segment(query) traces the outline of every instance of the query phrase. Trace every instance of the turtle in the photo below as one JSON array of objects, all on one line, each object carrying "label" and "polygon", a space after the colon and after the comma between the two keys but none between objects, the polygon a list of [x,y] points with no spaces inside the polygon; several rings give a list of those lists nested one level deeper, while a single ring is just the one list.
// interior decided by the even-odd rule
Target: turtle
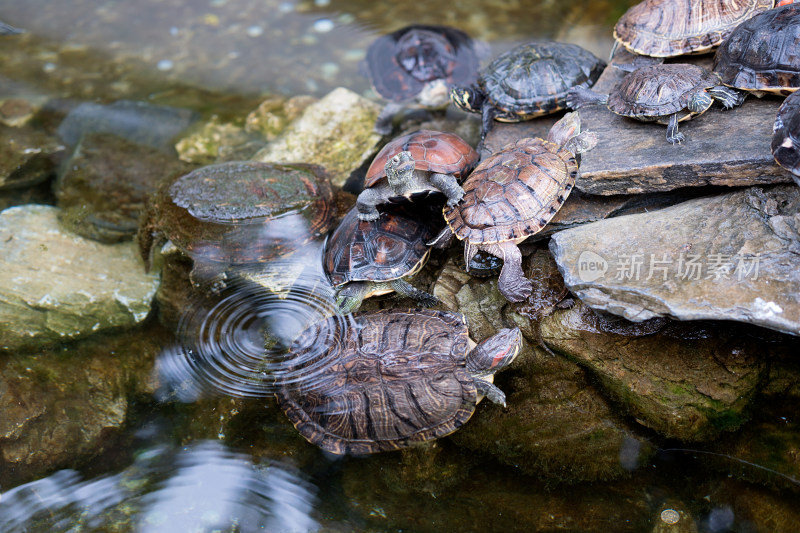
[{"label": "turtle", "polygon": [[455,205],[464,193],[458,181],[469,173],[479,161],[479,155],[473,148],[456,134],[427,130],[418,130],[394,139],[381,149],[366,172],[363,191],[358,195],[357,204],[360,219],[366,221],[378,219],[379,213],[375,206],[384,203],[396,203],[406,200],[419,199],[437,191],[446,195],[448,205]]},{"label": "turtle", "polygon": [[398,449],[443,437],[455,431],[471,417],[483,396],[505,407],[505,394],[492,383],[494,373],[510,364],[520,351],[522,341],[519,328],[503,329],[476,345],[469,337],[466,321],[462,314],[428,309],[386,309],[377,311],[355,313],[345,318],[335,316],[313,324],[296,339],[289,350],[290,361],[297,361],[285,373],[292,380],[278,378],[276,397],[282,409],[303,437],[313,444],[331,453],[362,455]]},{"label": "turtle", "polygon": [[714,58],[713,70],[720,78],[724,85],[753,93],[758,96],[768,93],[787,95],[797,90],[800,86],[800,54],[796,53],[800,45],[800,4],[794,3],[770,10],[753,17],[738,26],[719,47]]},{"label": "turtle", "polygon": [[477,77],[481,52],[479,46],[463,31],[448,26],[414,24],[378,38],[368,47],[365,60],[361,64],[361,68],[370,80],[375,91],[388,102],[375,123],[375,131],[383,135],[391,133],[393,117],[407,105],[432,109],[445,107],[449,102],[449,88],[455,84],[473,83]]},{"label": "turtle", "polygon": [[532,284],[524,275],[521,266],[521,253],[517,245],[542,229],[563,204],[573,187],[579,171],[576,155],[592,148],[598,141],[593,133],[580,131],[580,119],[577,112],[570,112],[553,125],[546,140],[538,138],[524,138],[511,143],[481,162],[464,183],[465,196],[457,206],[444,208],[444,215],[447,225],[430,244],[442,248],[447,246],[454,236],[465,243],[464,256],[467,266],[479,249],[502,259],[503,263],[498,282],[498,287],[502,295],[511,302],[524,301],[532,292]]},{"label": "turtle", "polygon": [[792,173],[795,182],[800,186],[800,92],[796,92],[787,97],[779,109],[775,120],[771,145],[772,153],[776,162],[782,167]]},{"label": "turtle", "polygon": [[775,0],[745,0],[738,2],[731,2],[727,0],[646,0],[629,8],[615,25],[613,34],[616,41],[611,54],[613,58],[615,48],[621,44],[632,53],[659,58],[664,58],[685,55],[707,53],[724,41],[733,29],[745,20],[774,7]]},{"label": "turtle", "polygon": [[710,108],[715,99],[727,109],[741,104],[744,98],[740,93],[722,85],[717,75],[702,67],[693,64],[675,63],[673,64],[656,64],[642,67],[626,74],[610,94],[604,95],[582,88],[572,89],[567,98],[567,105],[572,109],[577,109],[590,104],[605,104],[612,113],[646,122],[655,122],[667,125],[666,140],[673,144],[682,142],[686,136],[678,131],[678,123],[703,113]]},{"label": "turtle", "polygon": [[430,225],[412,214],[396,210],[373,221],[363,221],[358,218],[358,210],[354,207],[346,215],[326,243],[324,255],[324,268],[326,276],[336,291],[337,310],[342,314],[353,312],[360,306],[363,299],[370,296],[384,294],[394,291],[417,300],[424,307],[438,304],[438,299],[428,293],[418,289],[402,278],[409,277],[418,272],[428,260],[430,249],[426,244],[435,234]]},{"label": "turtle", "polygon": [[606,63],[578,45],[558,42],[532,42],[522,44],[498,56],[479,75],[477,83],[470,86],[456,86],[451,91],[451,100],[462,110],[482,114],[481,142],[493,125],[493,120],[505,122],[517,122],[553,113],[566,108],[566,93],[574,86],[591,87],[605,68]]},{"label": "turtle", "polygon": [[320,166],[302,163],[285,164],[250,161],[233,161],[206,166],[165,181],[147,205],[143,223],[137,234],[140,251],[149,270],[156,247],[168,239],[179,251],[193,258],[194,264],[190,277],[195,287],[205,283],[214,291],[224,288],[225,271],[230,267],[258,269],[258,265],[279,258],[284,258],[326,233],[332,225],[335,207],[332,190],[327,172]]}]

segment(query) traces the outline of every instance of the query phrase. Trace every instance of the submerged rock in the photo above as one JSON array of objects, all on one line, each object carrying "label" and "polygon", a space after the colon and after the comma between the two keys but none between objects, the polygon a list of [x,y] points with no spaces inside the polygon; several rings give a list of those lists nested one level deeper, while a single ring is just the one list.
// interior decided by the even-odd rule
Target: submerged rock
[{"label": "submerged rock", "polygon": [[553,237],[550,246],[570,291],[588,305],[636,321],[666,316],[681,320],[714,319],[746,322],[800,336],[800,189],[792,185],[766,189],[752,188],[722,195],[692,200],[655,212],[613,218],[560,232]]},{"label": "submerged rock", "polygon": [[193,163],[205,165],[220,162],[249,159],[264,146],[265,142],[260,136],[246,131],[243,127],[230,123],[221,123],[215,115],[208,122],[199,125],[176,143],[175,148],[181,160]]},{"label": "submerged rock", "polygon": [[291,123],[281,135],[254,156],[254,160],[266,162],[301,162],[319,164],[326,168],[331,175],[331,182],[340,187],[352,172],[373,155],[381,138],[372,128],[380,110],[380,106],[345,88],[338,88],[305,109],[301,116]]},{"label": "submerged rock", "polygon": [[580,303],[569,309],[557,311],[542,321],[540,330],[544,342],[554,350],[564,354],[590,371],[604,390],[639,422],[666,437],[689,441],[709,440],[721,432],[735,430],[749,417],[748,408],[767,372],[767,363],[762,345],[755,339],[737,334],[732,327],[714,324],[671,324],[661,318],[641,323],[605,319]]},{"label": "submerged rock", "polygon": [[60,209],[59,218],[68,229],[82,236],[102,242],[111,243],[133,238],[138,228],[139,218],[148,197],[155,192],[159,182],[169,176],[188,172],[192,167],[154,148],[133,143],[114,135],[106,134],[86,134],[81,140],[63,169],[55,185],[55,191]]},{"label": "submerged rock", "polygon": [[58,143],[56,139],[42,132],[25,127],[16,128],[0,125],[0,191],[30,187],[48,180],[54,175],[57,154],[65,149]]},{"label": "submerged rock", "polygon": [[252,133],[256,133],[268,141],[272,141],[309,106],[318,100],[314,97],[306,95],[298,95],[288,99],[274,95],[267,98],[245,118],[245,131]]},{"label": "submerged rock", "polygon": [[83,337],[108,328],[128,327],[140,322],[148,315],[158,283],[157,275],[146,275],[134,244],[103,245],[64,231],[58,223],[58,209],[50,206],[26,205],[7,209],[0,214],[0,284],[0,349],[12,350]]}]

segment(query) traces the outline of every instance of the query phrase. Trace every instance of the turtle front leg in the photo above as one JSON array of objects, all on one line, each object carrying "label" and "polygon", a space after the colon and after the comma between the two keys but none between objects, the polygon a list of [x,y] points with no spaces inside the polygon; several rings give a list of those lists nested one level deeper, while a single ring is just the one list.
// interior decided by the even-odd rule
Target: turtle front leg
[{"label": "turtle front leg", "polygon": [[718,101],[727,109],[741,105],[744,101],[748,93],[744,91],[738,91],[725,86],[720,85],[707,89],[706,92],[714,99]]},{"label": "turtle front leg", "polygon": [[429,293],[416,288],[408,282],[402,279],[388,281],[389,286],[395,290],[399,294],[416,300],[419,305],[423,307],[431,307],[440,303],[439,299]]},{"label": "turtle front leg", "polygon": [[494,120],[498,113],[496,108],[487,102],[481,107],[481,139],[480,146],[483,146],[486,136],[493,127]]},{"label": "turtle front leg", "polygon": [[389,102],[384,106],[376,120],[373,130],[382,135],[389,135],[393,129],[393,121],[396,114],[403,110],[403,105],[395,102]]},{"label": "turtle front leg", "polygon": [[667,129],[666,140],[672,144],[680,143],[685,140],[684,134],[678,131],[678,118],[677,114],[672,114],[670,117]]},{"label": "turtle front leg", "polygon": [[492,402],[506,407],[506,397],[503,391],[496,386],[494,384],[479,378],[475,378],[474,381],[478,394],[482,394]]},{"label": "turtle front leg", "polygon": [[340,315],[350,314],[358,309],[369,291],[369,286],[370,282],[366,281],[354,281],[349,283],[336,292],[335,298],[337,311]]},{"label": "turtle front leg", "polygon": [[431,246],[438,249],[446,249],[451,243],[454,236],[452,231],[449,226],[445,226],[445,228],[431,241],[426,243],[426,245]]},{"label": "turtle front leg", "polygon": [[447,198],[447,205],[453,207],[459,203],[464,195],[464,191],[454,176],[450,174],[432,173],[430,177],[430,181],[432,185],[444,193]]},{"label": "turtle front leg", "polygon": [[[479,245],[477,248],[481,249],[503,260],[503,265],[498,280],[498,288],[502,295],[509,301],[514,303],[524,301],[532,292],[532,282],[526,278],[522,269],[522,258],[521,253],[517,245],[512,240],[500,243]],[[469,264],[469,258],[465,257],[467,264]]]},{"label": "turtle front leg", "polygon": [[359,195],[357,199],[356,205],[358,212],[358,219],[365,221],[370,221],[377,220],[380,214],[375,206],[386,201],[387,197],[387,187],[378,187],[364,189]]},{"label": "turtle front leg", "polygon": [[585,87],[577,86],[569,90],[566,99],[566,105],[569,109],[576,110],[589,105],[606,105],[608,100],[608,95],[593,91]]}]

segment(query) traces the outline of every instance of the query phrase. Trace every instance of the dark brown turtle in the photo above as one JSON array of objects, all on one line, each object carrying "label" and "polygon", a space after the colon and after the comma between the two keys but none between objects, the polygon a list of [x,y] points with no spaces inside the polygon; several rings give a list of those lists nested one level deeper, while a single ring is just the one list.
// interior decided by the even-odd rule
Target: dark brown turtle
[{"label": "dark brown turtle", "polygon": [[279,384],[276,396],[285,413],[304,438],[325,450],[337,454],[367,454],[398,449],[445,436],[455,431],[473,415],[478,401],[484,395],[494,402],[505,406],[505,394],[492,383],[494,373],[511,363],[521,349],[520,329],[504,329],[476,345],[469,337],[466,322],[462,314],[431,310],[403,310],[391,309],[330,318],[312,325],[290,347],[291,358],[300,362],[286,374],[303,375],[303,379]]},{"label": "dark brown turtle", "polygon": [[336,291],[337,308],[341,314],[350,313],[359,308],[363,299],[375,295],[385,294],[394,291],[417,300],[423,306],[435,305],[439,300],[427,292],[415,288],[403,278],[412,276],[422,268],[428,259],[430,249],[426,244],[435,234],[424,220],[399,211],[388,213],[374,221],[359,220],[357,208],[349,211],[328,241],[325,248],[324,265],[326,275]]},{"label": "dark brown turtle", "polygon": [[424,196],[432,192],[442,192],[447,198],[447,205],[455,205],[463,194],[463,190],[459,184],[459,180],[470,172],[478,162],[479,155],[471,146],[455,134],[428,130],[419,130],[392,140],[377,155],[367,171],[364,184],[364,189],[358,197],[357,204],[360,220],[375,220],[380,216],[375,206],[383,203],[396,202]]},{"label": "dark brown turtle", "polygon": [[580,118],[575,112],[566,115],[553,126],[546,139],[526,138],[510,144],[483,161],[464,183],[465,196],[457,206],[445,208],[444,215],[448,225],[431,244],[440,247],[446,246],[454,235],[465,243],[465,261],[468,265],[478,249],[504,259],[499,278],[498,287],[505,298],[512,302],[522,301],[530,295],[532,288],[531,282],[525,277],[521,267],[521,254],[517,245],[543,228],[563,204],[572,189],[578,174],[577,154],[591,149],[597,142],[593,134],[580,131]]},{"label": "dark brown turtle", "polygon": [[480,74],[476,85],[454,87],[451,92],[451,99],[461,110],[482,114],[481,141],[491,128],[494,120],[505,122],[517,122],[565,109],[567,92],[574,86],[591,87],[603,71],[606,63],[576,44],[553,42],[535,42],[520,45],[502,54],[492,61]]},{"label": "dark brown turtle", "polygon": [[151,254],[158,244],[168,240],[195,261],[191,279],[196,285],[201,281],[216,281],[230,266],[255,265],[280,257],[285,257],[327,232],[332,223],[334,206],[332,191],[327,174],[322,167],[308,164],[282,164],[247,161],[221,163],[200,168],[165,183],[148,205],[145,222],[139,230],[139,245],[143,257],[149,267]]},{"label": "dark brown turtle", "polygon": [[771,147],[775,161],[782,167],[791,172],[795,181],[800,185],[800,92],[796,92],[787,97],[779,109],[774,126]]},{"label": "dark brown turtle", "polygon": [[614,29],[614,37],[617,43],[621,44],[633,53],[661,58],[708,52],[725,40],[734,28],[751,17],[774,7],[774,0],[646,0],[631,7],[618,21]]},{"label": "dark brown turtle", "polygon": [[667,141],[673,144],[684,140],[684,135],[678,131],[678,123],[703,113],[718,99],[726,109],[741,104],[743,98],[741,94],[720,84],[719,78],[713,73],[697,65],[677,63],[673,64],[657,64],[639,68],[627,74],[609,95],[602,95],[587,89],[577,88],[570,92],[567,99],[569,108],[577,109],[590,104],[607,104],[608,109],[616,114],[647,122],[655,122],[668,125],[666,136]]},{"label": "dark brown turtle", "polygon": [[718,49],[714,59],[713,71],[718,74],[723,84],[760,95],[764,93],[787,95],[797,90],[800,85],[800,56],[797,52],[800,47],[800,5],[792,4],[767,11],[751,18],[738,26],[729,36]]},{"label": "dark brown turtle", "polygon": [[393,117],[407,105],[428,108],[443,108],[449,103],[449,90],[452,85],[475,82],[479,65],[479,58],[474,41],[465,32],[446,26],[417,24],[405,27],[389,34],[380,37],[369,46],[362,68],[378,94],[389,102],[380,114],[375,125],[375,131],[385,135],[391,132]]}]

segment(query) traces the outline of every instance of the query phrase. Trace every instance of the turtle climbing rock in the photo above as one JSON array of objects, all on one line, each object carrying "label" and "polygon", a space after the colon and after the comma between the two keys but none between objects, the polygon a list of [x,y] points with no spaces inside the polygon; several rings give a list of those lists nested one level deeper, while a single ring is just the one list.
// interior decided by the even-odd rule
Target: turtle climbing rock
[{"label": "turtle climbing rock", "polygon": [[606,63],[578,45],[558,42],[534,42],[520,45],[498,56],[480,73],[477,83],[470,86],[455,86],[451,92],[452,101],[462,110],[482,114],[481,140],[483,141],[492,126],[494,120],[505,122],[517,122],[552,113],[565,109],[567,92],[574,87],[591,87],[605,68]]},{"label": "turtle climbing rock", "polygon": [[405,27],[389,34],[380,37],[369,46],[362,67],[377,93],[389,102],[376,120],[375,131],[384,135],[391,133],[393,117],[407,105],[425,108],[443,108],[449,103],[449,88],[455,84],[467,84],[475,81],[479,65],[479,53],[475,43],[465,32],[446,26],[417,24]]},{"label": "turtle climbing rock", "polygon": [[375,295],[385,294],[394,291],[417,300],[423,306],[435,305],[439,301],[433,295],[415,288],[403,278],[412,276],[422,268],[428,259],[430,250],[426,243],[436,234],[421,217],[395,210],[373,221],[359,220],[357,208],[353,208],[347,214],[327,242],[325,249],[324,266],[326,275],[336,291],[337,310],[342,314],[353,312],[360,306],[363,299]]},{"label": "turtle climbing rock", "polygon": [[580,120],[577,112],[566,115],[553,126],[548,135],[548,139],[526,138],[510,144],[483,161],[464,183],[464,198],[457,206],[444,208],[444,216],[448,225],[431,244],[438,247],[446,247],[454,236],[465,243],[465,263],[469,264],[476,251],[482,250],[502,259],[503,265],[497,286],[505,298],[512,302],[522,301],[530,295],[532,288],[531,281],[525,278],[521,265],[522,259],[518,244],[542,229],[563,204],[573,187],[578,174],[577,154],[591,149],[597,142],[594,134],[580,131]]},{"label": "turtle climbing rock", "polygon": [[467,143],[456,134],[427,130],[419,130],[392,140],[376,156],[367,171],[363,190],[356,201],[360,220],[376,220],[380,215],[375,205],[418,199],[434,192],[441,192],[446,196],[448,205],[455,205],[464,193],[458,181],[473,169],[479,160],[479,154]]},{"label": "turtle climbing rock", "polygon": [[641,67],[627,74],[609,95],[603,95],[584,88],[578,88],[571,90],[567,98],[567,104],[572,109],[578,109],[589,104],[605,104],[612,113],[646,122],[655,122],[667,125],[666,140],[673,144],[682,142],[686,136],[678,131],[678,123],[690,119],[703,113],[710,108],[714,100],[720,101],[725,108],[730,108],[741,104],[744,98],[741,94],[722,85],[716,74],[696,65],[676,63],[672,64],[658,64]]},{"label": "turtle climbing rock", "polygon": [[714,58],[713,71],[718,74],[723,84],[738,89],[751,92],[759,96],[765,93],[788,95],[800,88],[800,56],[797,52],[800,47],[800,4],[794,3],[764,12],[740,24],[719,47]]},{"label": "turtle climbing rock", "polygon": [[774,125],[771,145],[772,153],[776,162],[782,167],[792,173],[795,182],[800,186],[800,92],[796,92],[785,99],[778,111]]},{"label": "turtle climbing rock", "polygon": [[776,0],[741,0],[733,2],[728,0],[645,0],[633,6],[619,19],[614,29],[615,47],[620,43],[632,53],[661,58],[708,52],[725,40],[738,25],[756,15],[773,8]]},{"label": "turtle climbing rock", "polygon": [[469,337],[465,319],[462,314],[422,309],[389,309],[350,315],[346,318],[337,316],[315,323],[300,335],[290,348],[290,359],[296,362],[285,372],[292,379],[278,380],[277,401],[300,434],[310,442],[331,453],[359,455],[398,449],[445,436],[455,431],[470,418],[483,395],[494,402],[505,406],[505,394],[492,383],[494,373],[510,364],[521,349],[521,334],[518,328],[502,330],[476,345]]},{"label": "turtle climbing rock", "polygon": [[222,163],[203,167],[165,183],[147,206],[144,222],[140,228],[138,238],[141,253],[149,269],[152,255],[158,244],[167,240],[195,261],[191,275],[193,285],[208,283],[212,289],[223,288],[225,271],[232,267],[258,269],[258,265],[279,257],[286,257],[327,232],[332,224],[334,212],[333,194],[327,173],[320,166],[307,164],[283,164],[246,161]]}]

